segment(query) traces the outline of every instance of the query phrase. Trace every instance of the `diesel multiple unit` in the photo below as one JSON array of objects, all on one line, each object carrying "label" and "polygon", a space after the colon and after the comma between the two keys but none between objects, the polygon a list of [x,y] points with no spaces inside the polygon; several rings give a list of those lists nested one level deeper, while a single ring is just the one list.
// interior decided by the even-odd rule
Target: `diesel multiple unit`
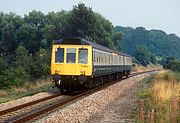
[{"label": "diesel multiple unit", "polygon": [[68,38],[64,39],[61,39],[56,41],[53,45],[52,49],[51,68],[51,72],[53,80],[56,86],[62,91],[71,91],[75,90],[80,87],[87,88],[87,89],[92,88],[101,84],[107,83],[107,82],[121,78],[124,76],[128,76],[130,74],[132,63],[132,58],[128,55],[121,53],[100,45],[91,42],[80,38]]}]

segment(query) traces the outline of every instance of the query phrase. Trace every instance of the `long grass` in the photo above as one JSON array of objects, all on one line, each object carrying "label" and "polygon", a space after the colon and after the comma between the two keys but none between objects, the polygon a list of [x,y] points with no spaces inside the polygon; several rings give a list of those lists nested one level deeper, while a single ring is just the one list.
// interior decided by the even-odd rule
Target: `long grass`
[{"label": "long grass", "polygon": [[8,102],[8,101],[24,97],[25,96],[30,96],[40,92],[47,91],[53,90],[52,89],[52,87],[51,80],[48,78],[44,79],[38,80],[35,82],[26,82],[23,86],[19,87],[15,87],[4,89],[0,89],[0,103]]},{"label": "long grass", "polygon": [[180,122],[180,81],[179,77],[180,73],[176,73],[170,72],[162,73],[162,72],[152,77],[155,79],[152,79],[151,87],[140,92],[142,93],[139,94],[143,95],[143,93],[148,90],[148,94],[147,94],[147,91],[145,95],[147,95],[149,95],[144,98],[140,98],[142,99],[140,105],[139,119],[138,122],[140,122],[145,123],[143,122],[152,123],[176,123]]},{"label": "long grass", "polygon": [[144,66],[135,64],[132,68],[132,72],[140,72],[147,71],[151,70],[162,69],[162,66],[156,65],[152,65]]}]

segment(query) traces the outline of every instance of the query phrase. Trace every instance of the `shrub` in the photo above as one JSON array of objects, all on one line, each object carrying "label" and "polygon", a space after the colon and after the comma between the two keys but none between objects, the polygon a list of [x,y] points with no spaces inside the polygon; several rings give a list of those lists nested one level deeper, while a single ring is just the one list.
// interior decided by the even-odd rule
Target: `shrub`
[{"label": "shrub", "polygon": [[174,71],[179,71],[180,73],[180,61],[174,60],[176,61],[172,61],[171,64],[171,69]]},{"label": "shrub", "polygon": [[18,67],[11,67],[3,72],[3,75],[0,76],[1,85],[2,85],[7,88],[7,87],[18,86],[22,86],[28,78],[29,77],[26,72],[24,68],[20,66]]},{"label": "shrub", "polygon": [[30,74],[31,78],[34,79],[39,78],[43,76],[47,76],[49,74],[50,64],[50,52],[47,48],[47,50],[43,49],[40,49],[39,53],[38,51],[37,53],[35,57],[34,56],[34,61],[31,67]]},{"label": "shrub", "polygon": [[0,74],[2,74],[2,73],[6,68],[7,65],[5,61],[1,56],[0,58]]}]

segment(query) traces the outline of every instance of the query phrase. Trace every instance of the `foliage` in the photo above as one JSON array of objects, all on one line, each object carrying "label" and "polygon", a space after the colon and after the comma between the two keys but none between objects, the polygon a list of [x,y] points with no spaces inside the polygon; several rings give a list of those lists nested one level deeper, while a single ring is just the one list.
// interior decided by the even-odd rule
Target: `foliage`
[{"label": "foliage", "polygon": [[157,62],[156,58],[154,54],[150,53],[149,57],[149,61],[153,64],[156,64]]},{"label": "foliage", "polygon": [[173,57],[169,57],[165,59],[164,58],[163,67],[166,69],[170,69],[174,71],[179,71],[180,73],[180,61],[176,59]]},{"label": "foliage", "polygon": [[175,60],[171,62],[171,69],[174,71],[179,71],[180,73],[180,61]]},{"label": "foliage", "polygon": [[141,64],[144,66],[147,66],[149,63],[149,53],[145,47],[141,47],[136,50],[135,57],[140,63]]},{"label": "foliage", "polygon": [[121,33],[116,33],[112,24],[106,19],[99,14],[92,11],[91,7],[87,7],[82,3],[74,6],[72,10],[68,11],[63,10],[59,12],[50,12],[46,15],[39,11],[34,10],[30,12],[22,18],[14,13],[5,14],[1,12],[0,15],[0,53],[6,55],[14,53],[18,46],[21,45],[29,51],[27,52],[34,56],[38,52],[40,48],[49,48],[53,40],[56,40],[60,38],[69,37],[79,37],[90,40],[108,47],[115,49],[114,42],[118,45],[121,40]]},{"label": "foliage", "polygon": [[15,65],[16,66],[20,66],[24,68],[28,74],[30,73],[30,69],[31,69],[33,63],[33,59],[31,54],[28,54],[28,52],[24,47],[20,45],[17,49],[16,52],[15,63],[14,61]]},{"label": "foliage", "polygon": [[92,9],[87,7],[83,4],[79,4],[78,6],[74,6],[74,8],[70,12],[70,16],[67,21],[68,21],[68,27],[66,30],[71,37],[79,37],[93,41],[102,45],[112,48],[114,48],[114,43],[112,40],[112,38],[114,31],[112,24],[110,22],[100,15],[92,11]]},{"label": "foliage", "polygon": [[0,16],[0,54],[9,54],[14,52],[17,47],[19,43],[16,33],[17,30],[21,27],[23,23],[23,19],[19,16],[13,13],[5,14],[4,15],[1,11]]},{"label": "foliage", "polygon": [[121,44],[122,40],[123,34],[119,32],[115,32],[114,34],[113,32],[113,37],[114,45],[115,45],[117,50],[120,51],[124,52],[123,51],[123,48]]},{"label": "foliage", "polygon": [[[2,66],[2,68],[0,70],[1,74],[0,77],[1,85],[2,89],[4,87],[18,86],[22,86],[27,80],[33,80],[39,78],[43,76],[47,76],[49,73],[50,55],[50,54],[49,50],[41,49],[39,51],[36,56],[32,57],[32,54],[29,54],[27,50],[22,46],[21,45],[17,48],[16,52],[14,60],[13,58],[14,62],[9,63],[10,66],[8,67],[6,62],[2,59],[0,59],[0,66]],[[3,69],[6,68],[5,70]]]},{"label": "foliage", "polygon": [[4,87],[17,86],[22,86],[28,78],[28,75],[23,67],[19,66],[20,67],[11,67],[5,70],[1,76],[0,77],[1,85],[1,89],[4,85]]},{"label": "foliage", "polygon": [[169,57],[165,59],[163,65],[164,68],[166,68],[170,69],[171,67],[172,60],[173,61],[176,59],[173,57]]},{"label": "foliage", "polygon": [[0,57],[0,74],[4,73],[3,72],[8,66],[7,62],[2,58],[4,57]]},{"label": "foliage", "polygon": [[34,61],[32,67],[31,66],[31,71],[30,76],[31,74],[31,79],[35,78],[36,79],[42,76],[47,76],[49,74],[50,66],[50,50],[40,49],[39,52],[38,52],[36,57],[34,57]]},{"label": "foliage", "polygon": [[161,58],[159,62],[162,63],[162,61],[164,58],[171,57],[175,57],[176,59],[180,59],[180,38],[177,36],[173,34],[169,34],[169,35],[164,32],[160,30],[146,30],[145,28],[141,27],[134,28],[128,27],[115,26],[116,33],[117,32],[123,33],[123,40],[120,42],[123,48],[123,52],[127,53],[135,57],[136,51],[139,47],[145,47],[150,54],[151,54],[149,60],[151,59],[152,64],[153,63],[157,62],[154,56],[159,57]]}]

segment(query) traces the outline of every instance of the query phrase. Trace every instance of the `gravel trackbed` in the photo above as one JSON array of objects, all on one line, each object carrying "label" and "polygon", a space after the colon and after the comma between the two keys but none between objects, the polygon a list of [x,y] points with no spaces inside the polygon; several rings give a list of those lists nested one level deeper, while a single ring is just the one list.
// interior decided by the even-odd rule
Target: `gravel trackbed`
[{"label": "gravel trackbed", "polygon": [[[145,73],[147,74],[140,75],[123,80],[115,84],[110,86],[107,88],[98,92],[92,94],[80,100],[65,107],[54,112],[49,114],[43,118],[35,122],[42,123],[76,123],[83,122],[81,123],[88,122],[92,123],[97,122],[97,123],[102,122],[124,122],[122,123],[127,122],[127,118],[126,121],[122,118],[125,116],[126,117],[127,116],[124,111],[128,106],[129,105],[130,106],[132,101],[128,98],[131,98],[132,94],[128,94],[131,92],[134,93],[134,91],[130,91],[131,88],[135,88],[135,87],[139,81],[146,77],[151,75],[149,73]],[[118,106],[113,102],[118,102],[118,100],[121,108],[117,108],[119,109],[123,109],[117,113],[120,116],[114,116],[116,117],[110,116],[111,118],[108,117],[106,112],[113,112],[113,110],[108,109],[108,106],[112,108],[113,105]],[[134,122],[133,120],[129,119],[128,122]],[[124,96],[126,97],[124,98],[120,98]],[[126,104],[126,101],[128,105],[123,105]]]}]

